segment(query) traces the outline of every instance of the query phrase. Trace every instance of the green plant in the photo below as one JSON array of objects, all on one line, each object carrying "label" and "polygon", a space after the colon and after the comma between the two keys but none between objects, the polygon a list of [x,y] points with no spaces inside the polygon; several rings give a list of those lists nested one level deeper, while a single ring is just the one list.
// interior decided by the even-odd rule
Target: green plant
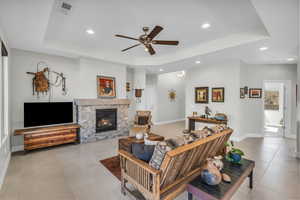
[{"label": "green plant", "polygon": [[232,141],[228,142],[230,143],[226,142],[225,146],[229,148],[229,151],[227,153],[225,158],[227,158],[225,159],[231,162],[240,163],[240,160],[237,159],[237,156],[233,156],[236,155],[240,155],[238,156],[240,158],[245,155],[243,151],[241,149],[235,148],[234,149],[234,145]]}]

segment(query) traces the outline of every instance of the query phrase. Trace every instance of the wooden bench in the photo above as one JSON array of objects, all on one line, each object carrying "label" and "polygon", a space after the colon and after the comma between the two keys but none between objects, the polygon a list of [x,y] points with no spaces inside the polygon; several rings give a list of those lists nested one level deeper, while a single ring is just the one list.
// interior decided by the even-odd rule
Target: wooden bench
[{"label": "wooden bench", "polygon": [[173,199],[186,189],[186,184],[193,180],[195,178],[200,175],[201,169],[207,158],[215,155],[223,150],[225,146],[225,143],[229,138],[233,131],[232,129],[227,129],[219,133],[196,141],[190,144],[184,145],[170,151],[166,154],[159,170],[153,168],[146,163],[138,159],[131,154],[123,150],[119,150],[121,169],[121,176],[122,192],[126,193],[130,192],[126,185],[128,183],[132,184],[147,200],[161,200],[159,199],[169,200]]}]

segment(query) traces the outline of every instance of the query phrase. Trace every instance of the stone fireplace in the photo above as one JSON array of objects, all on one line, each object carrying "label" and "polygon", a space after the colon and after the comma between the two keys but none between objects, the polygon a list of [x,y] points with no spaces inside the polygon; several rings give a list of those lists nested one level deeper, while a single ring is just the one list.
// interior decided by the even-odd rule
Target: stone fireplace
[{"label": "stone fireplace", "polygon": [[75,99],[76,114],[77,122],[81,127],[80,130],[80,143],[84,143],[116,137],[121,136],[125,136],[129,135],[128,120],[128,109],[130,102],[128,99]]}]

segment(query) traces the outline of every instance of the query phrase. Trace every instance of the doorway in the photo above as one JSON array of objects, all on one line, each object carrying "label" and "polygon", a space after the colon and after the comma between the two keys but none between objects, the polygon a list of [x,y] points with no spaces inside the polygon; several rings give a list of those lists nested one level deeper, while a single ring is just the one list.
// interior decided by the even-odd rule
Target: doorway
[{"label": "doorway", "polygon": [[264,132],[265,136],[285,137],[286,133],[287,117],[286,118],[287,108],[287,94],[286,89],[287,91],[287,85],[285,81],[264,81],[264,102],[263,106],[264,112],[263,110],[264,116]]}]

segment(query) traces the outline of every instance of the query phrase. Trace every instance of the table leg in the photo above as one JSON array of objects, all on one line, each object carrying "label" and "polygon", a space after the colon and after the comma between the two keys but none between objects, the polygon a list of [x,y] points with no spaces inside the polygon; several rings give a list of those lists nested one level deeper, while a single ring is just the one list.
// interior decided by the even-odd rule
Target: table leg
[{"label": "table leg", "polygon": [[190,131],[195,130],[195,120],[191,119],[189,119],[189,132],[192,132]]},{"label": "table leg", "polygon": [[188,200],[193,200],[193,196],[192,193],[188,192]]},{"label": "table leg", "polygon": [[249,188],[252,189],[253,187],[253,171],[251,171],[251,173],[249,175]]}]

